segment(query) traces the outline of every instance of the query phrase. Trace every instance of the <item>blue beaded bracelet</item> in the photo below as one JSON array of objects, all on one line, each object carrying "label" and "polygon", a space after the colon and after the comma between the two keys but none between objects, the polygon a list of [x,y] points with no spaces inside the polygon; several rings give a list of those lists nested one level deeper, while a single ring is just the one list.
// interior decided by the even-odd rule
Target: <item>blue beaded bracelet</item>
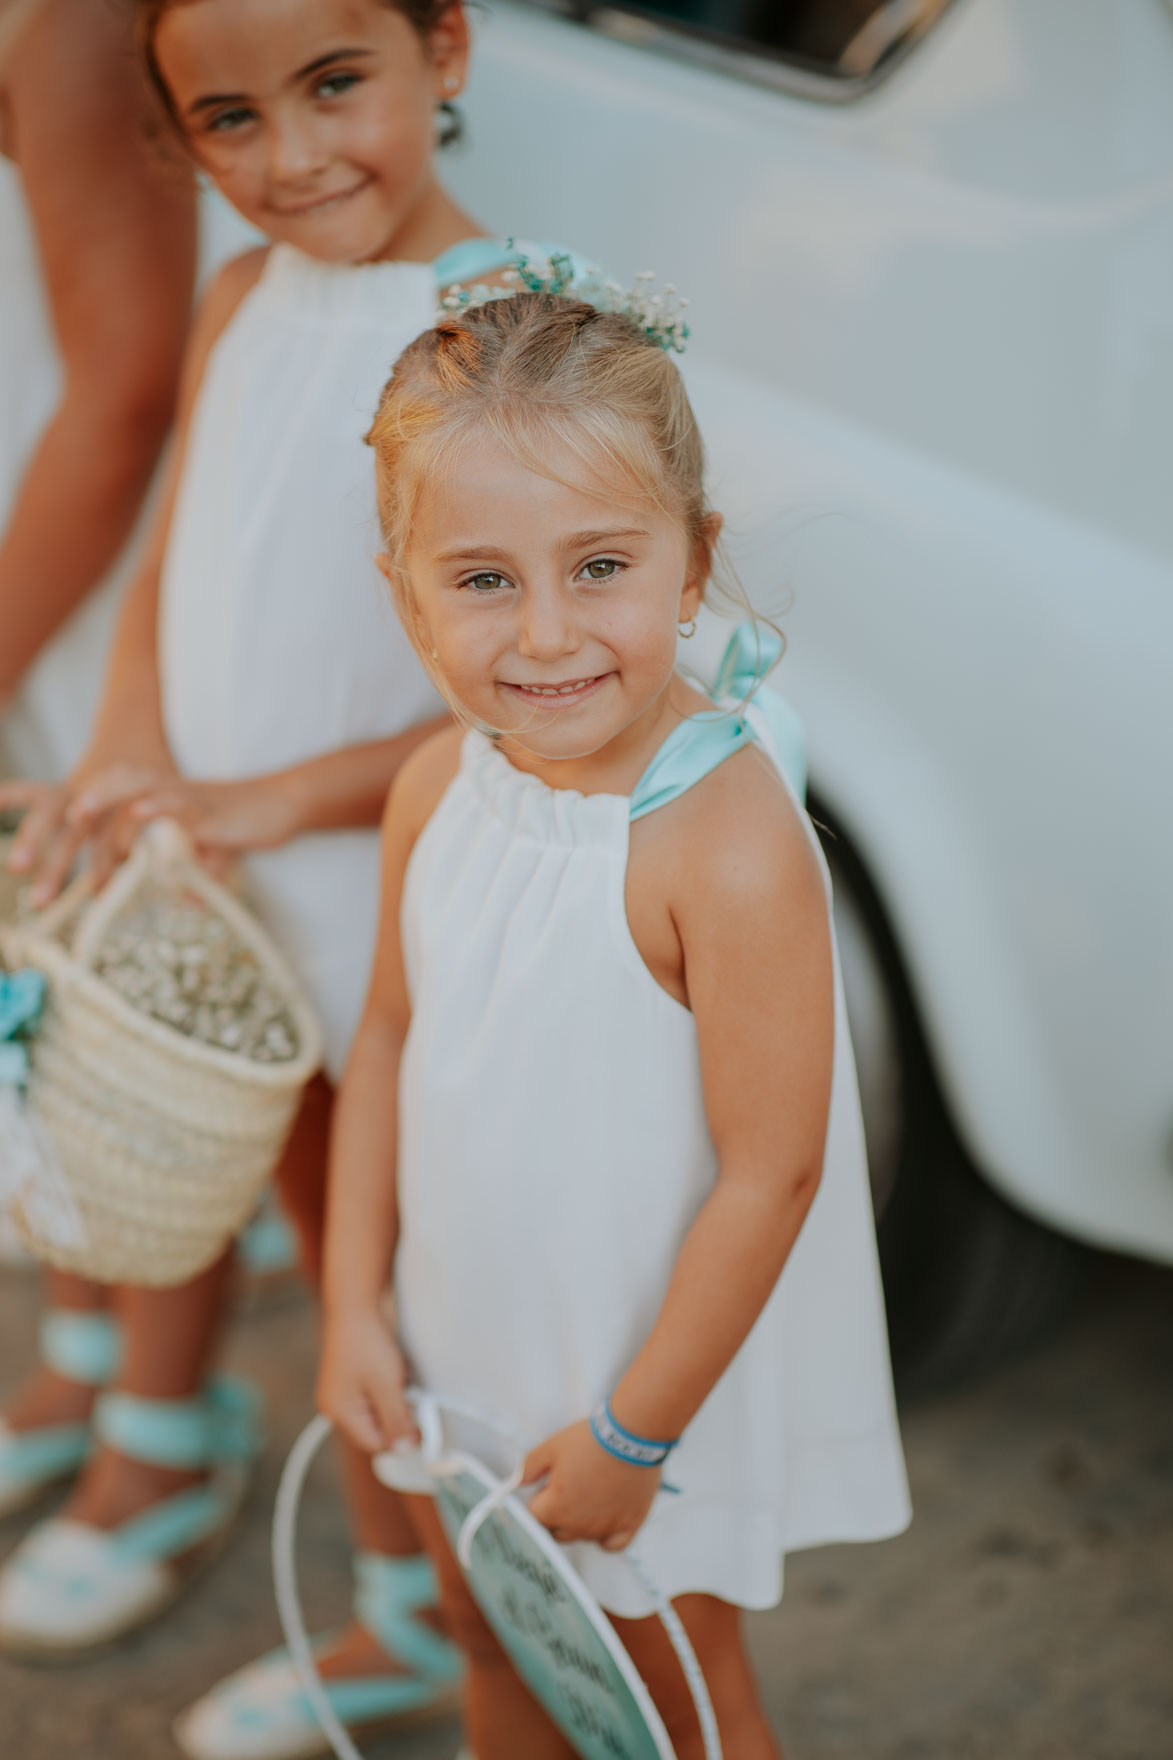
[{"label": "blue beaded bracelet", "polygon": [[660,1467],[677,1445],[677,1439],[669,1441],[653,1440],[637,1436],[618,1424],[611,1411],[609,1399],[604,1399],[593,1409],[589,1420],[591,1432],[595,1440],[606,1452],[628,1464],[643,1467]]}]

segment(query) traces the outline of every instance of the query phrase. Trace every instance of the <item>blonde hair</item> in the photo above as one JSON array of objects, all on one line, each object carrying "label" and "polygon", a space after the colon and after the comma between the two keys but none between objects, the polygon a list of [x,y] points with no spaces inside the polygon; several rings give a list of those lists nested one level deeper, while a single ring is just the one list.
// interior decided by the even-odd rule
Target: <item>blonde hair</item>
[{"label": "blonde hair", "polygon": [[[491,436],[528,470],[562,481],[551,468],[550,456],[580,459],[587,481],[629,485],[632,499],[652,506],[680,522],[692,553],[712,562],[704,451],[698,425],[679,373],[669,356],[624,314],[601,311],[586,302],[542,293],[522,293],[447,316],[408,345],[396,362],[367,438],[375,453],[378,507],[397,610],[433,678],[444,689],[422,640],[404,563],[424,485],[442,479],[472,434]],[[723,580],[722,591],[755,617],[738,582]]]}]

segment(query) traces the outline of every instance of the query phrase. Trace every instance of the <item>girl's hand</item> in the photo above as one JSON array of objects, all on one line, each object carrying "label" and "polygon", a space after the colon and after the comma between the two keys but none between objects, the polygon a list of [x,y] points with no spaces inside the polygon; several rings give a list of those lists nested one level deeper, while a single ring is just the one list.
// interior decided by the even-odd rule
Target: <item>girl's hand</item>
[{"label": "girl's hand", "polygon": [[417,1447],[421,1438],[404,1395],[408,1380],[406,1366],[386,1319],[375,1309],[326,1319],[316,1396],[318,1407],[360,1448],[371,1455],[400,1444]]},{"label": "girl's hand", "polygon": [[593,1541],[610,1551],[621,1551],[629,1545],[648,1516],[661,1481],[660,1469],[630,1465],[611,1456],[596,1442],[585,1419],[558,1432],[530,1452],[523,1466],[523,1486],[546,1480],[529,1503],[530,1512],[561,1543]]},{"label": "girl's hand", "polygon": [[292,839],[301,830],[292,791],[281,776],[259,776],[237,781],[191,781],[174,774],[142,792],[129,808],[129,816],[139,829],[156,818],[171,818],[188,828],[201,861],[220,873],[238,856],[251,851],[276,848]]},{"label": "girl's hand", "polygon": [[129,808],[144,792],[157,789],[175,772],[165,754],[153,754],[148,761],[126,760],[110,763],[86,759],[70,778],[58,785],[14,780],[0,785],[0,810],[20,810],[23,815],[8,858],[11,871],[18,876],[35,876],[31,897],[35,909],[48,905],[63,887],[84,845],[90,844],[90,874],[99,891],[129,851],[142,826],[129,816]]}]

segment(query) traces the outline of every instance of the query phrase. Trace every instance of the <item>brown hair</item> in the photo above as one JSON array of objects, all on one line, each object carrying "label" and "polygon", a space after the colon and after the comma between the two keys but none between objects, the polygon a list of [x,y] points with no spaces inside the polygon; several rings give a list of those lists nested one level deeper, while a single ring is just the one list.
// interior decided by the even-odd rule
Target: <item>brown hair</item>
[{"label": "brown hair", "polygon": [[[131,0],[136,34],[143,60],[153,89],[173,127],[182,133],[182,127],[175,112],[171,95],[158,63],[155,51],[155,37],[162,15],[183,0]],[[385,4],[390,4],[406,18],[423,41],[427,42],[438,21],[456,0],[379,0]],[[455,105],[445,100],[439,107],[444,120],[439,137],[439,145],[445,146],[459,139],[463,131],[460,115]]]}]

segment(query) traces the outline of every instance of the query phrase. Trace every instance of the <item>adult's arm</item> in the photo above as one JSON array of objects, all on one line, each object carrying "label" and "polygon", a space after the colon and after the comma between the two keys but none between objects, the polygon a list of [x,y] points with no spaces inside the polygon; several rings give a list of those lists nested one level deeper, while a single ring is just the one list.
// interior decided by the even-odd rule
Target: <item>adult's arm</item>
[{"label": "adult's arm", "polygon": [[1,74],[7,148],[19,166],[36,238],[62,365],[61,398],[26,468],[0,549],[0,701],[12,689],[31,660],[102,576],[125,542],[134,524],[171,420],[189,318],[195,265],[196,224],[194,182],[146,137],[146,95],[128,31],[126,10],[105,0],[41,0],[10,46]]},{"label": "adult's arm", "polygon": [[146,789],[158,787],[173,771],[163,723],[157,664],[158,593],[173,509],[184,465],[187,431],[211,348],[263,271],[266,250],[260,247],[224,265],[210,285],[192,326],[180,382],[175,439],[137,571],[124,596],[106,670],[102,696],[88,749],[72,775],[61,786],[26,781],[0,782],[0,811],[16,808],[25,814],[9,855],[12,871],[29,875],[38,870],[32,901],[39,907],[50,901],[66,878],[83,844],[92,840],[91,867],[100,886],[128,848],[123,808]]}]

